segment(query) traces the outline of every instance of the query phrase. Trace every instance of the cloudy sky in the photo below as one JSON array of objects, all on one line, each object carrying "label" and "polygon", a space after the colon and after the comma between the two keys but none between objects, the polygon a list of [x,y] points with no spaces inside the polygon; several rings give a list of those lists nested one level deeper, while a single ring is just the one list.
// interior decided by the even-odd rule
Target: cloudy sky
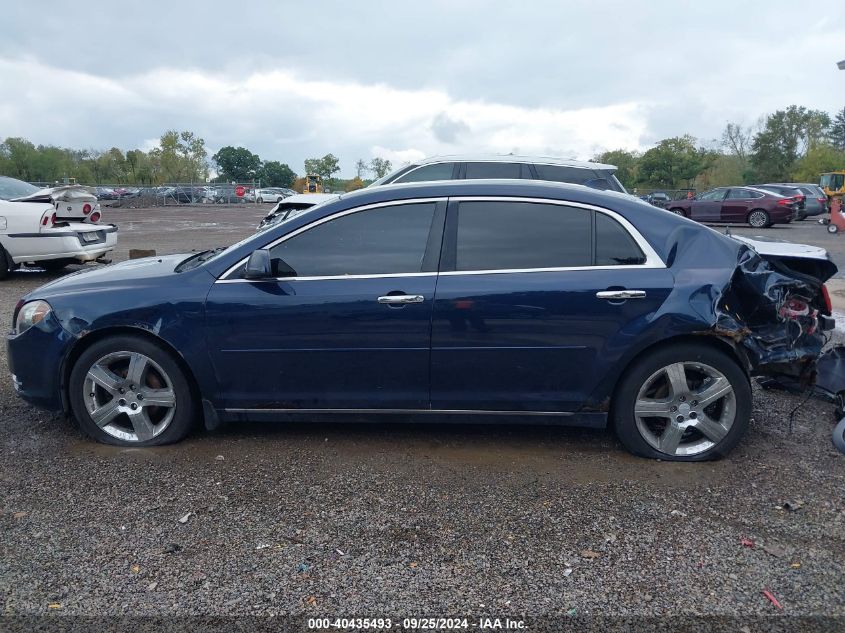
[{"label": "cloudy sky", "polygon": [[268,160],[280,160],[301,173],[303,159],[331,152],[340,157],[344,176],[351,175],[357,158],[388,157],[396,164],[427,155],[467,152],[515,152],[587,158],[606,148],[646,149],[660,138],[688,133],[705,140],[717,138],[727,120],[754,123],[761,114],[795,103],[832,112],[845,106],[845,71],[837,71],[836,62],[845,58],[845,0],[650,0],[462,1],[256,2],[127,2],[15,1],[3,7],[0,38],[0,137],[23,136],[37,143],[94,148],[150,148],[165,129],[190,129],[205,138],[211,153],[226,145],[243,145]]}]

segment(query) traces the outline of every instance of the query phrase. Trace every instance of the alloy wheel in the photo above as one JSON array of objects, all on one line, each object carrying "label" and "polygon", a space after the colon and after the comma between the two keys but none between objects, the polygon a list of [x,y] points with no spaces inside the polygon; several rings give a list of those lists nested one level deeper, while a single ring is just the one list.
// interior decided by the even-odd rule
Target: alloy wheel
[{"label": "alloy wheel", "polygon": [[104,355],[90,367],[83,383],[83,398],[87,412],[98,427],[112,437],[129,442],[144,442],[158,436],[169,426],[176,412],[176,397],[173,383],[161,366],[147,356],[139,352],[119,351]]},{"label": "alloy wheel", "polygon": [[677,362],[662,368],[652,374],[639,390],[635,403],[634,411],[637,428],[644,440],[657,451],[671,456],[693,456],[711,449],[728,435],[736,417],[736,398],[734,390],[728,378],[710,365],[697,362]]},{"label": "alloy wheel", "polygon": [[749,223],[752,227],[757,228],[764,228],[768,223],[768,215],[763,211],[758,210],[751,213],[749,217]]}]

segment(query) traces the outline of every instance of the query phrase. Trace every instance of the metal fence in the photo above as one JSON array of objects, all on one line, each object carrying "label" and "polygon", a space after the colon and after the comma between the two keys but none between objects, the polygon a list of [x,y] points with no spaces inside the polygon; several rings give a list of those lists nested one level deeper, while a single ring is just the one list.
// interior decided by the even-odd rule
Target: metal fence
[{"label": "metal fence", "polygon": [[[96,195],[102,206],[117,208],[176,206],[187,205],[230,204],[258,204],[260,197],[255,195],[257,191],[261,191],[260,180],[240,183],[167,183],[157,186],[112,184],[83,185]],[[45,188],[63,185],[65,183],[50,183],[32,182],[33,185]]]}]

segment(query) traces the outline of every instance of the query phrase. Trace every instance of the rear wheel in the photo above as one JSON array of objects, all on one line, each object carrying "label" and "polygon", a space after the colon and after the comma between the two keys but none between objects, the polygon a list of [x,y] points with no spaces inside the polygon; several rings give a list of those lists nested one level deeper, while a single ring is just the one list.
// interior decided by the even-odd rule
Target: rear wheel
[{"label": "rear wheel", "polygon": [[748,224],[755,228],[765,228],[771,225],[769,213],[761,209],[757,209],[750,212],[748,218]]},{"label": "rear wheel", "polygon": [[827,231],[832,234],[834,234],[838,232],[838,227],[834,224],[831,223],[827,225]]},{"label": "rear wheel", "polygon": [[178,364],[169,353],[151,341],[136,336],[115,336],[98,341],[82,353],[72,369],[69,384],[69,398],[73,414],[83,431],[100,442],[124,446],[151,446],[172,443],[184,438],[192,427],[196,408],[187,378]]},{"label": "rear wheel", "polygon": [[656,350],[635,362],[620,381],[614,397],[612,419],[617,435],[624,446],[636,455],[674,461],[701,461],[723,457],[737,444],[746,431],[750,421],[751,407],[751,388],[746,374],[732,358],[718,349],[699,344],[681,344]]}]

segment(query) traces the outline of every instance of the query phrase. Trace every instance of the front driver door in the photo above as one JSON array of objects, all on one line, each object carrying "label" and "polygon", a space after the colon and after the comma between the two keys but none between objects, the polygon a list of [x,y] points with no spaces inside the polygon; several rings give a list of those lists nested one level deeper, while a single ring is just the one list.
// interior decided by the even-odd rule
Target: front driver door
[{"label": "front driver door", "polygon": [[701,222],[717,222],[721,220],[721,214],[722,202],[726,194],[726,190],[721,188],[711,190],[702,194],[695,199],[691,205],[691,211],[690,215],[691,219]]},{"label": "front driver door", "polygon": [[361,409],[428,408],[430,325],[446,202],[428,201],[418,203],[384,204],[343,212],[295,231],[269,246],[274,261],[283,260],[296,274],[268,280],[225,279],[215,283],[206,303],[207,339],[219,385],[219,408],[240,411],[246,410]]}]

